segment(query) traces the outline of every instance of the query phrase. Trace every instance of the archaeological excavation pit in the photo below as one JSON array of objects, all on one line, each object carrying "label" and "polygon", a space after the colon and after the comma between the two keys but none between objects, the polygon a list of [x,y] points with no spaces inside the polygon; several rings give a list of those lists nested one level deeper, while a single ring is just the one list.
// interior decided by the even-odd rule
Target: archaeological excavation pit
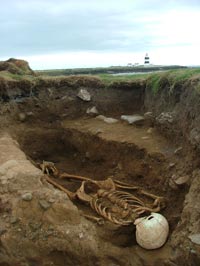
[{"label": "archaeological excavation pit", "polygon": [[[2,221],[11,224],[6,230],[2,245],[8,245],[9,255],[3,252],[1,265],[11,265],[16,255],[19,261],[25,260],[32,265],[63,265],[173,265],[184,265],[184,253],[186,249],[188,262],[194,263],[198,260],[197,251],[192,245],[190,239],[185,237],[187,230],[191,235],[196,233],[189,220],[197,220],[193,195],[198,183],[198,168],[199,162],[197,158],[198,150],[194,148],[186,137],[186,131],[187,121],[182,120],[182,125],[172,121],[175,114],[168,110],[176,107],[177,95],[171,95],[170,107],[159,101],[144,81],[114,83],[109,86],[103,85],[98,79],[82,77],[63,79],[58,81],[42,80],[37,84],[31,87],[32,94],[23,91],[23,87],[17,90],[8,91],[6,102],[2,102],[2,126],[0,143],[2,152],[2,164],[8,173],[8,180],[3,179],[2,196]],[[65,192],[45,180],[41,167],[42,162],[52,162],[61,173],[89,178],[96,182],[108,179],[125,183],[131,186],[136,186],[150,193],[165,198],[165,207],[159,211],[167,220],[169,224],[169,235],[166,244],[158,249],[148,251],[140,247],[136,241],[134,224],[118,225],[105,219],[102,225],[90,217],[102,217],[92,209],[88,203],[84,203],[79,199],[70,200]],[[81,181],[57,178],[50,173],[49,178],[64,188],[74,192],[80,187]],[[152,204],[153,201],[133,191],[127,191]],[[90,96],[89,100],[78,97],[82,90],[87,91],[86,97]],[[127,115],[138,121],[128,122],[122,118]],[[22,239],[21,243],[18,248],[11,240],[13,238],[17,240]],[[164,103],[166,95],[164,91],[161,98]],[[9,164],[3,157],[9,158]],[[9,193],[10,200],[5,201]]]},{"label": "archaeological excavation pit", "polygon": [[[178,195],[172,191],[167,187],[169,186],[167,177],[169,173],[173,175],[173,169],[170,169],[170,160],[175,148],[169,145],[166,140],[159,136],[153,140],[153,132],[149,138],[145,139],[148,145],[143,144],[141,146],[137,143],[136,136],[141,140],[149,128],[135,128],[120,122],[118,125],[108,125],[98,121],[94,118],[86,118],[82,121],[81,119],[73,121],[64,121],[63,124],[67,127],[60,129],[47,129],[37,128],[24,130],[17,139],[21,148],[27,156],[28,159],[37,167],[45,161],[54,163],[57,169],[62,173],[67,173],[71,175],[87,177],[97,181],[104,180],[108,178],[126,183],[133,186],[137,186],[149,192],[165,198],[166,202],[166,207],[162,210],[162,214],[167,218],[170,225],[170,233],[175,228],[180,218],[184,199],[187,187],[183,185]],[[120,228],[121,231],[125,230],[124,236],[120,234],[122,241],[117,233],[112,236],[108,236],[111,242],[115,242],[116,245],[123,246],[132,246],[135,241],[132,231],[136,228],[133,225],[128,228]],[[77,190],[81,183],[75,180],[61,180],[54,178],[53,180],[57,182],[73,192]],[[76,204],[83,214],[96,215],[89,206],[80,202],[80,200],[75,200],[73,204]],[[104,128],[103,133],[93,134],[91,130],[96,129],[96,122]],[[137,131],[137,135],[126,141],[126,136],[130,137],[130,131]],[[119,131],[118,129],[125,132],[122,140],[117,140]],[[106,223],[99,231],[106,230]],[[149,148],[149,150],[145,149],[145,146]],[[138,194],[133,191],[131,193]],[[114,135],[117,131],[117,136]],[[85,128],[87,123],[87,130]]]},{"label": "archaeological excavation pit", "polygon": [[[34,129],[28,126],[24,128],[16,134],[16,138],[20,145],[20,147],[30,161],[37,167],[44,161],[53,162],[58,170],[63,173],[90,178],[98,181],[110,178],[129,184],[133,186],[137,186],[149,192],[165,198],[166,203],[166,207],[160,211],[167,219],[170,227],[169,240],[173,231],[180,220],[184,200],[188,187],[184,184],[177,188],[179,191],[178,195],[169,185],[169,175],[172,177],[175,169],[172,166],[172,156],[176,161],[178,156],[174,154],[176,147],[170,143],[155,130],[148,134],[149,125],[139,126],[130,125],[122,121],[112,124],[108,124],[94,117],[84,117],[80,118],[63,120],[59,128],[44,128],[35,126]],[[119,226],[104,219],[104,225],[99,225],[96,221],[86,218],[86,219],[94,224],[97,235],[100,239],[120,248],[129,248],[133,250],[138,247],[135,237],[135,227],[133,224],[125,226]],[[87,216],[100,217],[90,206],[77,199],[72,201],[77,207],[83,217]],[[80,187],[81,183],[74,180],[60,180],[53,177],[53,181],[74,192]],[[134,195],[140,196],[135,191],[129,191]],[[143,254],[146,250],[141,249],[139,253]],[[144,196],[143,200],[148,200]],[[147,211],[146,215],[151,214]],[[53,186],[55,190],[59,189]]]}]

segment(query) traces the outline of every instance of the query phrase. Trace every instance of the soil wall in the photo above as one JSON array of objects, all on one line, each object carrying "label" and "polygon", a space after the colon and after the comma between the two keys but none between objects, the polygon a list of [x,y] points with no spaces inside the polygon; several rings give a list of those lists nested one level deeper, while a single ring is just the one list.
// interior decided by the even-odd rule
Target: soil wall
[{"label": "soil wall", "polygon": [[147,82],[145,91],[144,104],[144,108],[149,111],[153,112],[155,118],[155,122],[157,126],[161,129],[162,133],[168,136],[171,136],[171,139],[175,141],[182,141],[186,142],[185,145],[190,145],[198,151],[200,147],[200,92],[199,88],[200,82],[199,78],[193,78],[182,82],[178,82],[172,85],[166,80],[162,80],[160,87],[157,92],[153,92],[152,88]]},{"label": "soil wall", "polygon": [[[88,108],[95,106],[100,113],[109,116],[119,116],[122,114],[131,114],[143,108],[143,100],[145,84],[142,82],[115,82],[110,85],[105,85],[100,79],[93,77],[68,77],[70,78],[54,79],[45,79],[39,78],[32,81],[28,80],[19,80],[19,81],[0,79],[0,97],[1,101],[0,112],[5,117],[7,114],[17,120],[17,116],[21,112],[25,113],[27,119],[25,120],[32,122],[38,118],[38,120],[51,123],[64,118],[73,118],[83,116],[85,116]],[[77,96],[80,89],[87,89],[91,96],[91,101],[85,102],[79,98]]]},{"label": "soil wall", "polygon": [[144,102],[144,107],[146,111],[151,111],[155,117],[154,122],[156,126],[170,141],[175,143],[181,147],[181,152],[179,155],[179,161],[183,160],[184,164],[182,166],[190,176],[190,189],[184,201],[184,206],[180,221],[172,236],[172,245],[176,251],[173,260],[174,265],[199,265],[200,261],[199,245],[191,240],[194,235],[199,237],[200,227],[199,217],[200,213],[199,189],[200,185],[199,172],[200,162],[199,158],[200,146],[200,93],[199,89],[200,81],[198,77],[194,77],[184,82],[178,82],[172,85],[171,86],[167,80],[162,80],[160,87],[157,92],[153,92],[153,88],[147,82],[145,91]]}]

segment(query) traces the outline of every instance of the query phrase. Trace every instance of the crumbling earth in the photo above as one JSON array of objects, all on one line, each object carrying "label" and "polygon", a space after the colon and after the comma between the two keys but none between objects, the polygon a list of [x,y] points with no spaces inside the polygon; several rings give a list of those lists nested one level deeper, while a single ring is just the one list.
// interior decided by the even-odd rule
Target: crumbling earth
[{"label": "crumbling earth", "polygon": [[[200,204],[199,137],[200,128],[199,124],[200,116],[198,110],[200,99],[199,95],[193,88],[199,81],[194,79],[186,81],[177,91],[169,95],[167,86],[155,96],[146,81],[118,82],[106,86],[99,78],[82,76],[64,78],[48,78],[40,77],[32,79],[9,80],[1,79],[0,84],[1,103],[0,108],[0,221],[0,265],[31,265],[44,266],[53,265],[57,266],[72,265],[133,265],[199,265],[200,261]],[[76,175],[86,176],[98,181],[110,177],[142,188],[150,192],[164,197],[167,201],[166,207],[162,212],[169,222],[170,234],[167,242],[161,249],[147,252],[136,244],[134,225],[120,226],[107,221],[102,226],[83,215],[93,215],[91,208],[79,201],[71,201],[66,194],[45,181],[42,172],[38,166],[43,160],[54,162],[57,168],[61,171]],[[72,191],[76,191],[80,183],[67,180],[59,180],[60,184]],[[130,124],[120,118],[124,116],[137,115],[137,122]]]}]

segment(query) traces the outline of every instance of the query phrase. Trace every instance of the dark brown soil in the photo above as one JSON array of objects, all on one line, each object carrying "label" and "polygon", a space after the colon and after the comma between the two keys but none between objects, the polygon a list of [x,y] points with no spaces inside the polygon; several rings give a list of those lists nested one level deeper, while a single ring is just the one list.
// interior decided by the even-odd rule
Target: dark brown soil
[{"label": "dark brown soil", "polygon": [[[110,125],[99,121],[94,118],[87,118],[89,119],[70,120],[63,121],[63,129],[52,129],[30,128],[26,127],[17,132],[17,139],[20,144],[23,151],[35,162],[39,164],[44,160],[54,162],[56,166],[61,172],[88,177],[97,180],[103,180],[109,177],[133,185],[138,186],[150,192],[160,196],[164,196],[167,201],[167,206],[163,213],[167,218],[169,222],[171,231],[175,228],[179,220],[183,206],[183,201],[188,188],[187,186],[183,186],[178,194],[171,190],[168,186],[168,178],[171,173],[168,169],[170,163],[176,160],[174,153],[175,147],[170,144],[156,132],[152,133],[149,137],[143,141],[142,137],[147,135],[147,128],[139,128],[119,122],[119,123]],[[64,181],[60,183],[72,191],[75,191],[81,184]],[[97,136],[92,131],[99,128],[100,125],[102,133]],[[84,206],[79,204],[80,209],[85,208]],[[117,245],[124,245],[118,241]]]},{"label": "dark brown soil", "polygon": [[[7,133],[20,144],[20,148],[35,166],[44,160],[54,162],[57,168],[62,172],[89,177],[95,180],[103,180],[108,177],[141,187],[146,190],[157,195],[164,196],[167,202],[166,208],[162,212],[169,222],[170,228],[170,234],[167,244],[159,250],[148,252],[138,247],[134,237],[135,227],[131,225],[127,227],[118,227],[107,222],[101,227],[95,224],[95,239],[103,244],[96,254],[84,254],[89,258],[90,263],[84,265],[198,265],[199,259],[198,248],[189,241],[188,234],[198,233],[198,225],[192,226],[187,215],[195,215],[190,200],[195,195],[190,194],[192,181],[198,178],[197,170],[200,165],[198,155],[198,144],[192,145],[190,141],[191,121],[182,120],[178,125],[175,121],[170,125],[158,124],[156,117],[162,112],[181,111],[186,98],[177,106],[175,102],[171,101],[170,108],[157,103],[158,99],[151,95],[144,83],[118,83],[107,87],[97,79],[85,78],[71,78],[52,82],[43,80],[38,84],[30,85],[29,88],[33,95],[24,90],[21,82],[9,86],[3,92],[3,82],[1,86],[2,104],[0,108],[1,112],[1,134]],[[60,247],[60,251],[54,249],[44,256],[47,262],[43,263],[41,258],[34,257],[28,262],[23,256],[19,257],[19,266],[26,260],[27,265],[51,265],[50,260],[56,265],[81,265],[79,259],[75,259],[76,255],[71,254],[71,259]],[[153,112],[153,118],[140,126],[129,125],[119,119],[122,114],[143,114],[147,111]],[[87,107],[96,106],[100,114],[120,120],[116,124],[108,124],[86,114]],[[78,92],[81,87],[87,88],[92,97],[92,102],[85,102],[76,97]],[[181,177],[186,175],[190,176],[188,181],[180,186],[175,186],[170,183],[173,176]],[[94,214],[88,206],[76,201],[72,202],[77,206],[81,213]],[[80,184],[65,180],[60,183],[74,192]],[[130,262],[122,256],[123,251],[128,257],[134,255],[140,259],[136,262]],[[193,123],[197,129],[197,117],[193,117]],[[115,255],[115,259],[109,259],[109,252]],[[95,264],[96,256],[101,258],[101,262]],[[4,258],[3,265],[11,265]],[[187,194],[188,203],[184,200]],[[104,247],[111,244],[108,250]],[[185,258],[185,262],[181,259],[181,255]],[[162,95],[162,101],[166,98]],[[187,90],[183,88],[184,94]],[[181,117],[180,113],[176,117]]]}]

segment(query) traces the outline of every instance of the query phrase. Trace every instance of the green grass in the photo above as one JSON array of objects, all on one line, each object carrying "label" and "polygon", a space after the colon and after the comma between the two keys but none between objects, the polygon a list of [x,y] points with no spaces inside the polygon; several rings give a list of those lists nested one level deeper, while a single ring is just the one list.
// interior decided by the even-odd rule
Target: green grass
[{"label": "green grass", "polygon": [[[113,83],[114,82],[118,82],[139,81],[146,81],[148,86],[150,86],[154,94],[155,94],[161,89],[168,84],[169,88],[169,93],[172,92],[176,85],[181,83],[190,78],[200,75],[200,68],[198,69],[190,69],[166,70],[161,72],[159,71],[153,73],[133,74],[128,75],[122,74],[118,75],[106,74],[84,75],[75,75],[74,77],[81,77],[89,78],[96,77],[100,79],[104,84],[108,85]],[[54,77],[46,76],[41,76],[42,78],[51,79],[51,78],[55,79],[74,78],[72,77],[74,76],[58,76]]]},{"label": "green grass", "polygon": [[192,69],[178,70],[173,70],[168,72],[168,77],[169,81],[174,82],[172,83],[177,82],[182,82],[190,78],[200,74],[200,68],[193,69],[192,67]]},{"label": "green grass", "polygon": [[183,66],[174,65],[170,66],[150,66],[147,68],[142,65],[138,66],[115,66],[105,67],[85,68],[65,69],[59,69],[39,70],[35,70],[35,72],[39,75],[57,76],[78,75],[90,75],[109,74],[119,73],[132,72],[144,72],[164,70],[179,69],[186,68]]},{"label": "green grass", "polygon": [[157,94],[160,89],[162,89],[167,86],[169,87],[169,93],[172,93],[176,86],[183,84],[183,83],[191,78],[195,77],[199,77],[200,79],[200,68],[194,68],[189,69],[173,70],[157,73],[150,75],[147,81],[147,85],[151,88],[154,94]]},{"label": "green grass", "polygon": [[[160,72],[159,71],[151,73],[134,74],[128,75],[123,74],[119,75],[105,74],[101,73],[101,74],[90,75],[60,76],[49,76],[44,74],[39,76],[37,75],[26,75],[12,74],[6,71],[0,71],[0,77],[9,80],[14,80],[19,81],[25,79],[36,82],[40,82],[37,80],[46,80],[51,81],[51,80],[56,82],[60,80],[66,79],[73,83],[76,79],[83,78],[87,80],[97,78],[101,80],[107,87],[114,82],[126,82],[133,81],[138,82],[143,81],[149,89],[151,89],[154,94],[157,94],[161,90],[165,88],[169,88],[168,89],[169,94],[174,93],[172,92],[185,82],[190,79],[196,79],[195,91],[200,92],[200,68],[184,68],[186,69],[167,70]],[[198,81],[199,78],[199,83]]]},{"label": "green grass", "polygon": [[160,86],[160,83],[161,75],[157,73],[156,74],[152,74],[150,77],[150,81],[149,85],[150,85],[153,92],[155,95],[158,91]]},{"label": "green grass", "polygon": [[94,76],[101,78],[100,79],[106,84],[111,84],[113,82],[118,82],[122,81],[123,82],[137,80],[142,80],[140,79],[144,80],[148,78],[149,76],[149,74],[145,73],[147,74],[143,73],[145,74],[141,74],[125,75],[120,75],[104,74],[99,74]]},{"label": "green grass", "polygon": [[0,77],[5,79],[8,80],[14,80],[19,81],[24,79],[28,79],[31,80],[35,79],[35,77],[30,75],[17,74],[13,74],[7,71],[0,71]]},{"label": "green grass", "polygon": [[120,74],[122,75],[101,74],[95,75],[98,77],[106,84],[109,84],[116,81],[124,81],[143,80],[147,80],[148,86],[150,86],[153,92],[156,94],[161,87],[165,84],[168,83],[169,87],[173,90],[176,84],[181,83],[195,76],[200,76],[200,68],[190,68],[192,69],[188,69],[170,70],[161,72],[149,73],[140,74],[126,75]]},{"label": "green grass", "polygon": [[11,80],[20,80],[24,78],[24,76],[23,75],[13,74],[10,73],[6,71],[1,71],[0,73],[0,77]]}]

